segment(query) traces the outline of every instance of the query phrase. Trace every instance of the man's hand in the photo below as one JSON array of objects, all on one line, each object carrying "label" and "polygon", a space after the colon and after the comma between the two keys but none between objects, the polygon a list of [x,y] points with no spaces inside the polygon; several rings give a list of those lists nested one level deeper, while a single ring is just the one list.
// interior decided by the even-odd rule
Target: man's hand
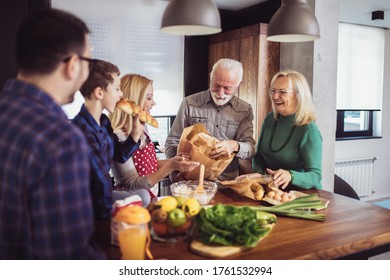
[{"label": "man's hand", "polygon": [[238,152],[239,148],[239,145],[237,141],[233,140],[222,140],[215,144],[214,148],[210,153],[210,158],[215,159],[217,159],[223,157],[227,157],[231,155],[232,153],[237,152]]}]

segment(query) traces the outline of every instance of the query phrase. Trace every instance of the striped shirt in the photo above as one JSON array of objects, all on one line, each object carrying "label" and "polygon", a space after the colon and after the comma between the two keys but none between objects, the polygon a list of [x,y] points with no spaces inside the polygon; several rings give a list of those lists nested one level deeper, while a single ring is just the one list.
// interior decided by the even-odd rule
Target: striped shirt
[{"label": "striped shirt", "polygon": [[45,92],[30,84],[17,80],[9,80],[0,94],[0,230],[0,259],[87,259],[104,258],[103,254],[94,247],[91,242],[91,237],[93,233],[93,212],[89,187],[89,174],[88,149],[82,133],[75,127],[70,124],[60,106]]}]

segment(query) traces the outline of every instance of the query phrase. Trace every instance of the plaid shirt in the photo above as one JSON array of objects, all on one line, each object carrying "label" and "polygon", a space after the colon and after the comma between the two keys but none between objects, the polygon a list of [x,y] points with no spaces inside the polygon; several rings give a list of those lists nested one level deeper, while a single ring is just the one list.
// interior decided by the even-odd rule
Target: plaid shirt
[{"label": "plaid shirt", "polygon": [[113,131],[111,124],[107,116],[102,114],[100,118],[100,126],[83,105],[78,115],[71,121],[80,128],[84,133],[89,145],[89,156],[91,167],[91,186],[95,215],[96,219],[110,219],[112,207],[112,180],[109,173],[111,164],[113,159],[117,162],[122,163],[126,162],[134,153],[138,148],[141,143],[135,143],[132,137],[128,137],[124,142],[121,142]]},{"label": "plaid shirt", "polygon": [[208,132],[218,140],[234,140],[238,142],[239,146],[239,150],[232,161],[219,177],[219,180],[232,180],[239,175],[239,159],[250,159],[255,152],[255,141],[253,137],[253,111],[251,105],[234,95],[229,102],[222,106],[218,106],[213,102],[209,89],[189,96],[184,99],[180,106],[175,119],[165,143],[165,153],[168,158],[172,158],[176,155],[178,146],[182,133],[185,128],[193,125],[199,123],[203,124],[206,128]]},{"label": "plaid shirt", "polygon": [[91,237],[93,233],[93,212],[89,187],[89,167],[86,142],[81,132],[75,127],[70,124],[61,108],[46,93],[32,85],[18,80],[9,80],[0,94],[0,230],[0,259],[87,259],[104,258],[104,255],[91,245]]}]

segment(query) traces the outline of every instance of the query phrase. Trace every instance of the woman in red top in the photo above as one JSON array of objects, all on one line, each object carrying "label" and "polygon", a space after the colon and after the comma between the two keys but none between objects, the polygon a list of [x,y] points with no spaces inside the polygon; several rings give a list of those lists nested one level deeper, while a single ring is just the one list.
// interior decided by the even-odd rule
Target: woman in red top
[{"label": "woman in red top", "polygon": [[[161,160],[157,159],[155,148],[148,134],[148,128],[145,124],[144,134],[141,138],[141,146],[125,164],[115,163],[111,166],[111,170],[114,177],[115,185],[115,189],[113,195],[114,200],[121,199],[134,194],[138,194],[141,198],[144,206],[150,204],[150,199],[158,196],[158,188],[157,183],[175,170],[186,172],[190,171],[200,163],[190,161],[189,156],[184,154],[165,160]],[[150,114],[151,110],[156,104],[154,99],[153,82],[145,77],[135,74],[127,74],[121,78],[121,89],[123,93],[123,97],[133,101]],[[132,128],[132,124],[133,118],[128,114],[117,108],[109,117],[114,131],[120,139],[125,139]]]}]

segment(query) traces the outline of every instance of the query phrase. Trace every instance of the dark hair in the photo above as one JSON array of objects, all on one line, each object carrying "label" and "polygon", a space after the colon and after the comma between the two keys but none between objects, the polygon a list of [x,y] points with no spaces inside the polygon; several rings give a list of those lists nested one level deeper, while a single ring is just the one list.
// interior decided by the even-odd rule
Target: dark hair
[{"label": "dark hair", "polygon": [[83,55],[86,45],[86,34],[90,33],[88,27],[82,20],[75,16],[64,11],[53,9],[46,9],[32,12],[27,15],[19,27],[17,36],[16,47],[16,60],[18,65],[19,71],[29,74],[33,73],[42,74],[47,74],[55,70],[63,60],[73,54]]},{"label": "dark hair", "polygon": [[87,79],[81,87],[80,90],[83,96],[89,98],[94,90],[99,87],[105,90],[109,84],[113,82],[114,80],[112,76],[114,74],[120,75],[120,72],[117,66],[109,62],[101,60],[96,59],[89,61],[89,75]]}]

